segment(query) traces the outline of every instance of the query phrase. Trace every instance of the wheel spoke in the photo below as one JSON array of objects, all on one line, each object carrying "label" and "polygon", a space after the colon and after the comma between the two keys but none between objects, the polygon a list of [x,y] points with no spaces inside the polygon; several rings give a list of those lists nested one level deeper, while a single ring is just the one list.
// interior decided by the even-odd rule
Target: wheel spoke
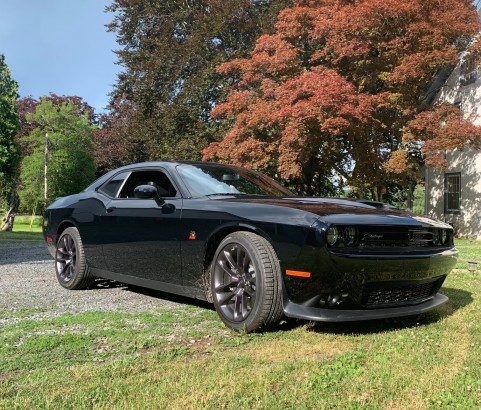
[{"label": "wheel spoke", "polygon": [[67,251],[63,248],[58,248],[57,251],[58,252],[62,254],[63,255],[67,255],[67,256],[69,255],[68,251]]},{"label": "wheel spoke", "polygon": [[71,261],[69,260],[68,259],[62,267],[60,274],[60,276],[66,278],[68,276],[67,271],[70,269],[71,265]]},{"label": "wheel spoke", "polygon": [[233,287],[236,287],[239,281],[239,279],[238,278],[234,278],[233,280],[227,283],[224,283],[219,285],[215,288],[215,292],[223,292]]},{"label": "wheel spoke", "polygon": [[239,289],[235,296],[234,305],[234,320],[235,320],[239,321],[244,319],[248,315],[247,300],[248,299],[243,289]]},{"label": "wheel spoke", "polygon": [[232,280],[239,280],[238,277],[238,275],[233,272],[226,266],[225,261],[221,260],[219,260],[218,263],[218,265],[222,268],[225,273],[227,273]]},{"label": "wheel spoke", "polygon": [[67,234],[63,239],[64,246],[65,250],[69,253],[70,251],[71,243],[70,245],[69,237]]},{"label": "wheel spoke", "polygon": [[219,305],[222,306],[226,305],[235,295],[235,292],[225,292],[227,293],[223,293],[220,295],[217,296],[221,296],[218,301]]},{"label": "wheel spoke", "polygon": [[238,266],[236,262],[234,260],[230,251],[224,251],[224,254],[227,261],[231,266],[232,269],[236,269]]},{"label": "wheel spoke", "polygon": [[68,255],[57,255],[57,262],[65,263],[66,261],[70,260],[70,256]]}]

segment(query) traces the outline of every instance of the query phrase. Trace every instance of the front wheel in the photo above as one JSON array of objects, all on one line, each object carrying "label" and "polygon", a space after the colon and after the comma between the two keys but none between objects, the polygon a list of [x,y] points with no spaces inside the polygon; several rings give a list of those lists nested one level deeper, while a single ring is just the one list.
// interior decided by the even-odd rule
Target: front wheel
[{"label": "front wheel", "polygon": [[214,257],[211,269],[211,287],[214,304],[217,312],[226,325],[236,331],[252,332],[266,330],[278,324],[283,315],[282,292],[279,263],[273,247],[267,240],[251,232],[234,232],[226,237],[219,245]]},{"label": "front wheel", "polygon": [[85,256],[81,237],[76,227],[69,227],[63,231],[58,241],[56,249],[55,258],[56,276],[61,286],[71,290],[86,289],[93,283],[94,279],[89,271]]}]

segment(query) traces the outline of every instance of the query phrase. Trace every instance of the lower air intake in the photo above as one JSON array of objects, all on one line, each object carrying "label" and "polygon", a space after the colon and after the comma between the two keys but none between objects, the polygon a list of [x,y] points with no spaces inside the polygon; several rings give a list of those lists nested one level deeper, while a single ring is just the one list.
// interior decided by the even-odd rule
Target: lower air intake
[{"label": "lower air intake", "polygon": [[363,306],[369,308],[390,307],[402,305],[406,305],[420,303],[433,297],[439,290],[445,278],[443,277],[421,283],[417,283],[409,282],[410,283],[400,282],[393,283],[391,282],[367,284],[364,288],[362,300]]}]

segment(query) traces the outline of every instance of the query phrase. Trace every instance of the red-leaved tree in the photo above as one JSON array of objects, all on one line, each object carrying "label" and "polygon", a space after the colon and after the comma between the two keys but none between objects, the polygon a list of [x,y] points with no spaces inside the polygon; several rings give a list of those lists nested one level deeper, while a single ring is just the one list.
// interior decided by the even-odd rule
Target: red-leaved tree
[{"label": "red-leaved tree", "polygon": [[[405,144],[419,148],[425,140],[425,154],[437,149],[438,138],[459,138],[466,134],[466,123],[453,106],[448,113],[443,107],[428,113],[422,112],[425,93],[439,71],[457,62],[460,51],[465,50],[480,26],[476,11],[469,0],[294,0],[291,8],[285,9],[279,14],[274,34],[260,36],[250,58],[234,60],[220,65],[217,71],[232,80],[232,88],[226,101],[215,108],[212,113],[215,120],[231,122],[231,128],[222,141],[213,143],[203,151],[204,158],[239,164],[263,170],[287,180],[300,192],[307,194],[325,193],[334,179],[345,181],[364,195],[368,193],[379,200],[385,189],[386,180],[395,178],[399,181],[412,170],[412,158],[420,155],[397,153],[400,148],[404,153]],[[422,126],[423,120],[432,116],[437,117],[450,116],[449,136]],[[470,138],[476,140],[476,128],[470,128]]]}]

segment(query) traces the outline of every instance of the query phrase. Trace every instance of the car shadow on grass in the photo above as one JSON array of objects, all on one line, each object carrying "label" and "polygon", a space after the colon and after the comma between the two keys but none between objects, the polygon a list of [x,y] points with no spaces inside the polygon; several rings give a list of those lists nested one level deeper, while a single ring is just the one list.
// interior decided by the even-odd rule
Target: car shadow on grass
[{"label": "car shadow on grass", "polygon": [[[422,326],[426,326],[439,321],[451,315],[458,310],[472,303],[473,299],[470,292],[458,289],[442,287],[441,293],[449,297],[449,301],[445,304],[429,312],[421,314],[397,318],[381,319],[353,322],[341,322],[337,323],[319,322],[310,322],[305,320],[288,318],[284,318],[279,325],[271,330],[280,332],[293,330],[299,327],[307,325],[307,331],[322,333],[329,333],[343,335],[357,335],[379,333],[389,331],[394,331],[406,328],[414,328]],[[97,279],[92,288],[102,289],[111,288],[122,288],[126,291],[132,292],[156,298],[182,305],[201,308],[202,309],[215,310],[214,305],[208,302],[196,299],[132,285],[106,279]]]},{"label": "car shadow on grass", "polygon": [[187,305],[203,309],[214,310],[214,305],[204,300],[190,298],[186,296],[176,295],[172,293],[163,292],[159,290],[143,288],[138,286],[129,285],[128,290],[132,292],[141,293],[141,294],[165,300],[182,305]]},{"label": "car shadow on grass", "polygon": [[100,290],[105,289],[111,289],[115,288],[147,296],[182,305],[201,308],[203,309],[214,310],[214,305],[208,302],[196,299],[161,291],[128,284],[112,280],[100,278],[97,278],[90,289],[96,289]]}]

